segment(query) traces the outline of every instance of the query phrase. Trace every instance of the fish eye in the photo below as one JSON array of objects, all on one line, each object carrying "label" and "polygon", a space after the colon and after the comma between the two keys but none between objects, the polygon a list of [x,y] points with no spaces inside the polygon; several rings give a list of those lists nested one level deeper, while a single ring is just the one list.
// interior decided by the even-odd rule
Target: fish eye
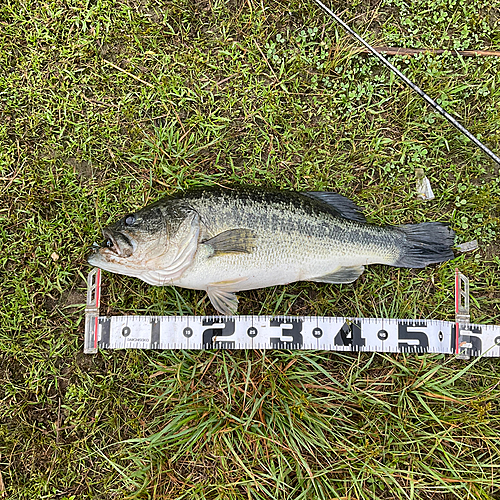
[{"label": "fish eye", "polygon": [[113,241],[111,239],[107,239],[105,242],[105,246],[109,248],[113,247]]},{"label": "fish eye", "polygon": [[134,223],[136,219],[134,215],[130,214],[131,215],[126,216],[125,220],[125,224],[129,226],[133,224],[135,224]]}]

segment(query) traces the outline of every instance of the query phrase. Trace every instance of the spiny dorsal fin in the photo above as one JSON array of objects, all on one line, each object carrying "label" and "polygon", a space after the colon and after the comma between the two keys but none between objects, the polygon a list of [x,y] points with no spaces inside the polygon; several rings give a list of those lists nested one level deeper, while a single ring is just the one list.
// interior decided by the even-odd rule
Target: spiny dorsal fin
[{"label": "spiny dorsal fin", "polygon": [[211,246],[213,248],[213,252],[212,256],[222,255],[230,253],[251,253],[255,247],[255,233],[251,230],[243,228],[239,228],[237,229],[227,230],[210,239],[203,241],[203,244]]},{"label": "spiny dorsal fin", "polygon": [[337,193],[331,192],[302,192],[301,194],[320,201],[327,204],[337,212],[341,216],[347,219],[359,222],[366,223],[366,220],[361,208],[358,206],[351,200]]}]

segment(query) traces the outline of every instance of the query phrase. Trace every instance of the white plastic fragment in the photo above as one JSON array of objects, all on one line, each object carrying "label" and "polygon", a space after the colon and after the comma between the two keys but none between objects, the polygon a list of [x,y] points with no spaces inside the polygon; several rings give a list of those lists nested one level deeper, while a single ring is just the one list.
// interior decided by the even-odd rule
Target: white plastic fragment
[{"label": "white plastic fragment", "polygon": [[425,175],[423,168],[417,168],[415,174],[416,172],[416,185],[417,197],[425,201],[429,201],[435,198],[429,179]]},{"label": "white plastic fragment", "polygon": [[457,244],[457,249],[462,253],[466,252],[470,252],[478,249],[479,248],[478,241],[476,240],[470,240],[472,241],[465,242],[458,245]]}]

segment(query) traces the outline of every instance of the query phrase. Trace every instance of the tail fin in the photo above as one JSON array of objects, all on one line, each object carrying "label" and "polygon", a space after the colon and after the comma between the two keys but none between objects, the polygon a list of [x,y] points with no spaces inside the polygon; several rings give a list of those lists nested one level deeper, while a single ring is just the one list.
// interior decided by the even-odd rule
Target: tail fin
[{"label": "tail fin", "polygon": [[411,224],[397,226],[397,229],[405,234],[406,240],[399,258],[393,265],[394,267],[422,268],[430,264],[438,263],[453,259],[454,255],[451,248],[454,242],[455,232],[446,225],[438,222],[429,222],[431,223]]}]

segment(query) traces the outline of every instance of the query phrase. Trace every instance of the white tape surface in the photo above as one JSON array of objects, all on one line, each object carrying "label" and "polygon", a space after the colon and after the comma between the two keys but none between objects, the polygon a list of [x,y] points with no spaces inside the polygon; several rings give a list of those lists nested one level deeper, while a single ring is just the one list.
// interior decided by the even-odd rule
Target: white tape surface
[{"label": "white tape surface", "polygon": [[[456,326],[454,322],[433,321],[418,321],[391,319],[352,319],[332,317],[273,317],[261,316],[205,317],[191,317],[120,316],[116,317],[100,317],[97,340],[98,347],[112,349],[140,348],[145,349],[315,349],[341,351],[457,353],[456,336]],[[470,336],[468,344],[462,347],[472,349],[471,355],[500,356],[500,328],[491,326],[467,325],[467,330],[461,328],[461,335]]]},{"label": "white tape surface", "polygon": [[95,353],[99,349],[312,349],[338,351],[347,351],[429,353],[457,354],[463,357],[482,355],[500,358],[500,326],[429,320],[411,320],[372,318],[257,316],[123,316],[102,317],[98,315],[99,304],[100,272],[89,273],[89,289],[86,316],[85,353]]}]

